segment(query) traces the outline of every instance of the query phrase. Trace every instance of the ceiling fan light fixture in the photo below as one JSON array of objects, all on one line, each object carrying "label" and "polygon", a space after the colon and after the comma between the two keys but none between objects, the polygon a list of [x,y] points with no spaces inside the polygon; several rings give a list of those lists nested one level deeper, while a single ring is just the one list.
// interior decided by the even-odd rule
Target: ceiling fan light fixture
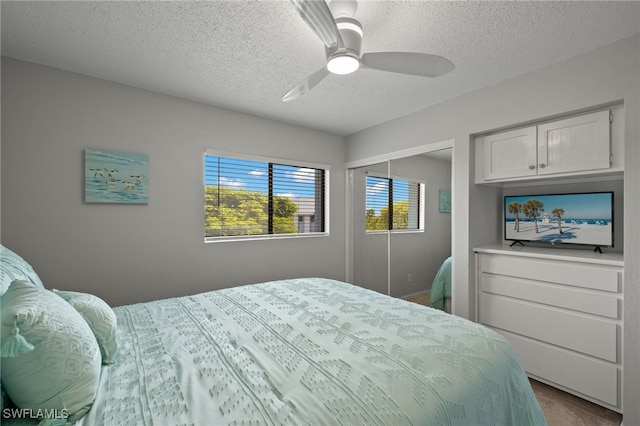
[{"label": "ceiling fan light fixture", "polygon": [[331,73],[340,75],[344,75],[349,74],[355,72],[359,68],[360,64],[359,59],[350,55],[347,54],[343,55],[338,55],[330,58],[327,64],[327,68]]}]

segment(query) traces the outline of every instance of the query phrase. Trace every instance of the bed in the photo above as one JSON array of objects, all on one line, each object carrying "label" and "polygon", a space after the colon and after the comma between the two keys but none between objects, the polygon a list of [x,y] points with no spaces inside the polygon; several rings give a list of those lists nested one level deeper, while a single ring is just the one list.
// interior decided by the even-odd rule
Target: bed
[{"label": "bed", "polygon": [[432,286],[430,292],[430,298],[431,304],[434,308],[450,312],[450,307],[451,289],[451,257],[447,257],[438,270],[432,283]]},{"label": "bed", "polygon": [[[177,425],[361,424],[374,425],[432,424],[437,425],[543,425],[547,423],[513,348],[502,336],[480,325],[443,312],[330,279],[310,278],[266,282],[110,309],[117,323],[107,365],[102,346],[98,348],[99,365],[89,404],[76,403],[73,409],[53,412],[64,422],[80,425],[116,424]],[[17,309],[9,305],[18,290],[65,301],[65,291],[51,292],[28,280],[14,280],[2,297],[3,351],[8,327],[16,326],[19,335],[33,342],[34,350],[12,357],[3,357],[2,382],[10,397],[14,399],[5,380],[7,365],[19,365],[42,346],[25,325],[10,315]],[[88,358],[97,356],[87,348]]]}]

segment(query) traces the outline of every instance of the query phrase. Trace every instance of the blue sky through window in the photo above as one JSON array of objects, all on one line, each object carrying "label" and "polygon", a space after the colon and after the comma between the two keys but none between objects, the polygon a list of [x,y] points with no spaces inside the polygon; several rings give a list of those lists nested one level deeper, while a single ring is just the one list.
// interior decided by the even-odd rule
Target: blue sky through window
[{"label": "blue sky through window", "polygon": [[[388,206],[389,179],[372,176],[367,176],[366,183],[366,210],[373,209],[376,215],[379,214],[381,209]],[[404,180],[393,179],[393,202],[405,201],[409,201],[409,182]]]},{"label": "blue sky through window", "polygon": [[[257,161],[205,155],[205,185],[217,185],[242,190],[268,193],[268,183],[269,163]],[[311,168],[274,164],[274,183],[273,194],[277,196],[296,197],[314,197],[316,189],[316,170]]]}]

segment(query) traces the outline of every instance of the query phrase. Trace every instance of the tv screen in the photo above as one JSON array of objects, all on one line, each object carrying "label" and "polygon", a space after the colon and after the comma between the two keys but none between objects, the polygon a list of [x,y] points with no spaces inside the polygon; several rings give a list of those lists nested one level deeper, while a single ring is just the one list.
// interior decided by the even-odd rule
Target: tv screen
[{"label": "tv screen", "polygon": [[607,247],[613,247],[613,192],[594,192],[590,193],[575,193],[565,194],[504,196],[504,211],[505,223],[504,234],[506,240],[525,242],[549,243],[553,244],[560,243],[576,244]]}]

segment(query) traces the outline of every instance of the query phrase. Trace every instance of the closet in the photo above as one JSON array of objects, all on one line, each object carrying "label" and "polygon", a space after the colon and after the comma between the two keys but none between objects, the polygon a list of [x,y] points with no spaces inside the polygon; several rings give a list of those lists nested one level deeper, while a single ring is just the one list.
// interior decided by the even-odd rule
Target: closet
[{"label": "closet", "polygon": [[[402,298],[426,293],[430,288],[436,272],[444,260],[451,255],[451,211],[440,212],[440,198],[449,196],[451,189],[451,160],[452,148],[429,151],[427,147],[424,152],[348,168],[349,192],[349,210],[347,219],[351,227],[349,238],[350,246],[347,270],[348,280],[354,284],[396,297]],[[389,224],[389,214],[393,218]]]}]

